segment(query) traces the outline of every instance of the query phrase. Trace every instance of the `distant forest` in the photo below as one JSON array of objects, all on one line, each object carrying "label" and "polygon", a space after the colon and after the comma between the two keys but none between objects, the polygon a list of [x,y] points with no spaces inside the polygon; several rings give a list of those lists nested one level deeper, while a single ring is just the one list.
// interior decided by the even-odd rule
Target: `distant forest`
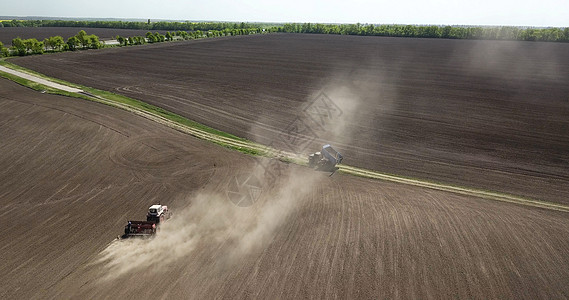
[{"label": "distant forest", "polygon": [[404,37],[436,38],[459,39],[477,39],[500,40],[546,41],[551,42],[569,42],[569,28],[530,28],[510,27],[504,26],[500,27],[462,26],[436,26],[400,25],[374,25],[346,24],[334,25],[305,23],[303,24],[285,24],[281,27],[277,27],[275,31],[282,32],[312,33],[350,35],[377,36]]},{"label": "distant forest", "polygon": [[15,20],[7,21],[5,20],[0,22],[0,27],[74,27],[97,28],[135,29],[146,30],[157,30],[184,31],[237,29],[247,29],[260,26],[256,23],[251,23],[203,22],[168,22],[164,21],[156,22],[145,22],[123,21],[82,21],[60,20]]},{"label": "distant forest", "polygon": [[75,27],[98,28],[138,29],[147,30],[200,31],[235,29],[261,29],[266,32],[304,33],[350,35],[377,36],[404,37],[464,39],[513,40],[559,42],[569,42],[569,28],[526,28],[507,26],[490,27],[486,26],[448,26],[398,25],[348,24],[329,24],[293,23],[281,24],[210,22],[169,22],[163,21],[155,22],[115,21],[82,21],[60,20],[13,20],[0,22],[0,27]]}]

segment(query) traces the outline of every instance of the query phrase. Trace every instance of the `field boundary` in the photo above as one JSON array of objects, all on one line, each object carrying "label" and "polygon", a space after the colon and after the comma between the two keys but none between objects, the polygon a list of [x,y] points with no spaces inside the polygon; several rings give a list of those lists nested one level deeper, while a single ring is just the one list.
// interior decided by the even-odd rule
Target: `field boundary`
[{"label": "field boundary", "polygon": [[[249,155],[266,157],[306,166],[304,159],[295,154],[274,149],[209,127],[163,109],[132,98],[71,83],[50,77],[1,60],[0,65],[0,76],[36,90],[94,101],[125,110],[150,120],[190,135]],[[350,175],[426,188],[490,200],[512,203],[527,206],[564,212],[569,212],[569,206],[510,194],[433,182],[415,178],[409,178],[346,165],[339,165],[339,172]]]}]

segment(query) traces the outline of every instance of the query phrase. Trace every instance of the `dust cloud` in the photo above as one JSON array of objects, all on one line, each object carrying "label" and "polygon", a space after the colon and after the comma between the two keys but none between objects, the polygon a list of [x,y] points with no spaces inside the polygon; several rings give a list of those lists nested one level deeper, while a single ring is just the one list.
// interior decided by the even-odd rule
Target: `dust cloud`
[{"label": "dust cloud", "polygon": [[[103,265],[106,272],[102,280],[109,280],[139,270],[163,272],[175,263],[180,264],[185,258],[198,253],[214,253],[216,261],[226,265],[231,265],[267,247],[276,235],[280,227],[286,224],[289,217],[307,201],[311,192],[322,181],[327,179],[329,174],[296,167],[289,167],[284,163],[268,159],[257,160],[273,162],[268,164],[258,163],[248,170],[232,170],[236,176],[226,181],[239,180],[243,181],[243,177],[252,175],[259,179],[260,195],[251,206],[242,207],[229,200],[226,193],[231,183],[226,183],[226,190],[217,190],[207,189],[192,195],[185,195],[184,203],[192,203],[188,207],[180,211],[173,211],[173,217],[161,225],[157,234],[149,239],[126,239],[113,242],[101,253],[95,264]],[[358,118],[357,111],[362,89],[369,93],[374,84],[361,79],[365,77],[349,77],[355,74],[343,76],[333,76],[328,85],[322,89],[328,98],[326,105],[332,105],[340,114],[322,116],[327,118],[321,127],[312,131],[318,134],[317,138],[327,138],[348,143],[351,135],[349,131],[350,124]],[[309,124],[320,116],[300,113],[300,121]],[[311,95],[302,107],[310,104],[318,95]],[[349,84],[335,84],[339,80]],[[368,90],[361,88],[367,85]],[[299,156],[304,154],[296,152]]]},{"label": "dust cloud", "polygon": [[[499,75],[501,79],[508,81],[519,82],[539,78],[561,83],[564,79],[564,73],[555,53],[555,48],[549,43],[533,43],[517,41],[467,41],[469,48],[459,52],[450,58],[450,62],[459,65],[463,65],[467,68],[461,70],[467,74],[471,74],[483,76],[492,76]],[[466,60],[468,64],[461,64],[461,60]]]},{"label": "dust cloud", "polygon": [[[332,74],[326,83],[322,91],[327,97],[331,103],[341,111],[341,115],[337,116],[331,116],[325,127],[324,131],[320,135],[320,141],[340,145],[348,145],[352,143],[355,134],[358,130],[357,127],[364,127],[370,125],[363,123],[363,120],[373,120],[373,117],[366,118],[362,118],[363,115],[368,114],[376,115],[381,112],[391,111],[393,107],[394,92],[387,88],[389,80],[382,72],[379,66],[382,64],[378,62],[369,62],[366,67],[354,68],[350,73],[340,73]],[[361,103],[375,103],[373,111],[361,111]],[[317,96],[312,95],[312,100]]]},{"label": "dust cloud", "polygon": [[[269,244],[278,228],[282,225],[294,210],[299,207],[320,177],[308,172],[289,170],[286,175],[276,183],[277,187],[270,187],[263,191],[258,201],[252,207],[239,207],[230,202],[224,193],[208,192],[201,192],[190,197],[191,205],[182,211],[176,211],[172,218],[160,226],[159,231],[153,238],[145,239],[132,238],[113,242],[101,254],[95,264],[103,264],[106,270],[104,280],[109,280],[137,270],[143,269],[155,272],[163,272],[174,263],[178,263],[198,249],[216,252],[217,259],[225,264],[237,263],[245,256],[264,248]],[[231,247],[220,247],[224,245]]]},{"label": "dust cloud", "polygon": [[[376,122],[380,121],[376,116],[392,111],[395,105],[394,101],[397,97],[397,90],[393,88],[392,81],[381,69],[383,62],[372,61],[363,66],[354,67],[345,71],[334,70],[327,78],[319,79],[319,88],[307,90],[304,99],[283,100],[279,101],[265,95],[258,95],[270,103],[292,103],[295,107],[295,114],[282,114],[283,120],[274,121],[268,116],[260,116],[250,129],[249,134],[264,144],[276,149],[275,157],[281,152],[288,156],[295,156],[299,159],[305,159],[308,154],[319,151],[324,144],[331,144],[340,151],[350,146],[357,132],[361,132],[361,128],[371,127]],[[374,103],[373,108],[362,111],[363,103]]]}]

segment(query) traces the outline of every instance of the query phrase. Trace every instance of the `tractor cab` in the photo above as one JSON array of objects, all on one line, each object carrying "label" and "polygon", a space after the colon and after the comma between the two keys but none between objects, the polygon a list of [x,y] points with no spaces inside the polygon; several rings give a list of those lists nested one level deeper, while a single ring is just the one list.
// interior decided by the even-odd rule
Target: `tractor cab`
[{"label": "tractor cab", "polygon": [[167,206],[163,206],[159,204],[155,205],[153,205],[149,207],[147,215],[147,221],[152,221],[156,223],[158,223],[168,217],[168,210]]}]

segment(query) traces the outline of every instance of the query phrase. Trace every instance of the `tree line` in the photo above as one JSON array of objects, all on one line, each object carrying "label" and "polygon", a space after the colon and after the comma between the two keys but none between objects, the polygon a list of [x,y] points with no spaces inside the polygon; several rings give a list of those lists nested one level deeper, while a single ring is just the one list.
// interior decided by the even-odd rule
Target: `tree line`
[{"label": "tree line", "polygon": [[[228,36],[275,32],[351,35],[403,37],[466,39],[515,40],[532,41],[569,42],[569,28],[523,28],[507,26],[499,27],[436,26],[400,25],[347,24],[291,23],[281,25],[274,25],[268,28],[255,27],[249,23],[201,22],[197,23],[185,22],[136,22],[110,21],[74,21],[52,20],[13,20],[0,22],[0,27],[68,27],[111,28],[166,30],[175,30],[164,34],[147,32],[146,36],[116,37],[120,46],[136,45],[177,40],[183,40],[223,36]],[[88,35],[82,30],[75,36],[71,37],[65,42],[61,36],[50,37],[42,41],[33,38],[24,40],[17,38],[12,41],[12,47],[7,48],[0,42],[0,52],[1,56],[40,54],[45,52],[70,51],[81,49],[96,49],[104,46],[96,35]]]},{"label": "tree line", "polygon": [[72,51],[80,49],[96,49],[100,48],[104,45],[99,41],[99,37],[95,35],[87,35],[85,31],[81,30],[77,35],[70,37],[66,42],[62,36],[53,36],[40,41],[34,38],[26,39],[16,38],[12,40],[12,47],[5,47],[0,41],[0,53],[4,56],[22,56],[34,54],[42,54],[45,52]]},{"label": "tree line", "polygon": [[309,33],[326,34],[407,37],[436,38],[465,39],[514,40],[533,41],[569,42],[569,28],[524,28],[508,26],[496,27],[466,26],[443,26],[403,25],[343,24],[295,23],[277,24],[211,22],[171,22],[161,21],[157,22],[109,21],[82,21],[60,20],[13,20],[0,22],[0,27],[74,27],[97,28],[138,29],[153,31],[157,30],[186,31],[190,32],[201,31],[252,30],[263,28],[268,32]]},{"label": "tree line", "polygon": [[147,30],[152,31],[158,30],[187,31],[195,31],[199,30],[203,31],[216,30],[220,31],[226,29],[245,29],[260,28],[259,24],[252,23],[204,22],[165,22],[167,21],[152,22],[149,20],[146,22],[120,21],[81,21],[59,20],[16,20],[6,21],[0,21],[0,27],[72,27],[95,28],[133,29]]},{"label": "tree line", "polygon": [[[0,56],[8,57],[9,56],[21,56],[38,54],[42,54],[46,52],[53,52],[70,51],[90,49],[97,49],[108,46],[99,40],[99,37],[95,35],[89,35],[82,29],[78,34],[69,38],[65,41],[63,37],[59,36],[50,37],[40,41],[34,38],[26,39],[17,38],[13,39],[11,47],[5,47],[0,41]],[[157,32],[153,33],[149,31],[145,36],[133,36],[129,37],[115,36],[119,46],[141,45],[148,43],[155,43],[179,40],[185,40],[229,36],[255,34],[264,32],[259,28],[246,28],[234,29],[226,28],[222,30],[213,30],[203,31],[199,30],[190,32],[184,31],[180,31],[168,32],[164,35]]]},{"label": "tree line", "polygon": [[222,30],[212,30],[204,31],[198,30],[189,32],[185,31],[178,31],[168,32],[164,35],[157,32],[153,33],[149,31],[146,33],[145,37],[140,36],[128,37],[123,37],[119,35],[115,37],[120,46],[139,45],[147,43],[154,43],[181,40],[188,40],[206,38],[228,36],[245,35],[262,33],[264,31],[259,28],[235,29],[226,28]]},{"label": "tree line", "polygon": [[275,26],[270,29],[271,32],[306,33],[347,35],[378,36],[403,37],[438,38],[461,39],[515,40],[532,41],[565,42],[569,42],[569,28],[523,28],[507,26],[497,27],[490,27],[444,26],[394,25],[376,25],[370,24],[366,25],[358,24],[317,24],[305,23],[301,24],[293,23],[288,23],[281,26]]}]

